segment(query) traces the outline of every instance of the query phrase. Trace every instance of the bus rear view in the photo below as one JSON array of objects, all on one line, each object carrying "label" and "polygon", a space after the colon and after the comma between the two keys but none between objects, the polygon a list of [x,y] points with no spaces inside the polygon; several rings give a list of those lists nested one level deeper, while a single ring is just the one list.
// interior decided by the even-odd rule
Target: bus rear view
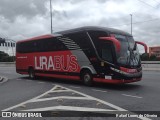
[{"label": "bus rear view", "polygon": [[[137,47],[137,44],[143,45],[145,49],[145,52],[147,52],[147,48],[146,44],[134,40],[132,35],[123,31],[118,30],[109,28],[95,27],[84,27],[80,28],[75,29],[58,32],[52,35],[40,37],[33,38],[28,40],[18,42],[16,52],[16,69],[18,73],[23,74],[29,74],[32,79],[37,76],[41,76],[59,78],[79,80],[83,81],[87,85],[92,85],[93,82],[101,82],[118,84],[135,82],[141,80],[142,76],[142,70],[140,56],[139,51]],[[59,65],[59,68],[56,68],[56,65]],[[37,65],[45,65],[41,66],[37,67]],[[35,48],[29,48],[32,46]],[[46,58],[43,61],[42,58]],[[57,59],[60,61],[57,63]]]}]

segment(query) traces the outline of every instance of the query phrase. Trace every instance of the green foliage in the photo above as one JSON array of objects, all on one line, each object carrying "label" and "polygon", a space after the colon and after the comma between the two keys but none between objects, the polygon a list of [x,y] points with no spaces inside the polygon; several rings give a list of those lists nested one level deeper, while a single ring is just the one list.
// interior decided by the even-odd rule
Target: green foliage
[{"label": "green foliage", "polygon": [[150,61],[157,61],[158,60],[156,56],[155,55],[151,55],[150,57]]},{"label": "green foliage", "polygon": [[10,56],[6,53],[2,51],[0,51],[0,62],[13,62],[15,60],[15,56]]},{"label": "green foliage", "polygon": [[149,61],[149,54],[148,53],[144,53],[140,56],[142,61]]},{"label": "green foliage", "polygon": [[155,55],[151,55],[149,58],[149,53],[144,53],[140,56],[142,61],[158,61],[159,60]]}]

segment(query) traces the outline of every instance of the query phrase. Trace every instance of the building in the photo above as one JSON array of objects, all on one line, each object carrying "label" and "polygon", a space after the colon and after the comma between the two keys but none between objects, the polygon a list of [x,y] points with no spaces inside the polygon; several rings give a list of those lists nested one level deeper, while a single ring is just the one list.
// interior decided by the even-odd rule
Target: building
[{"label": "building", "polygon": [[159,59],[160,59],[160,46],[155,46],[157,47],[149,47],[149,56],[154,55]]}]

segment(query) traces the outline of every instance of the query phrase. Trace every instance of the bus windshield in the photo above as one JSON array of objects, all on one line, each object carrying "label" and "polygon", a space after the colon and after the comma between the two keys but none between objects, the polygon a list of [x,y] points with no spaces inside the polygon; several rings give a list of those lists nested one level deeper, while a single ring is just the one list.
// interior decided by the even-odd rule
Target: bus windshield
[{"label": "bus windshield", "polygon": [[[115,34],[115,36],[114,34],[115,38],[119,40],[121,44],[121,49],[119,53],[117,53],[117,61],[119,65],[124,66],[135,67],[139,65],[140,63],[140,58],[139,51],[137,47],[136,45],[135,47],[135,42],[132,36],[128,36],[120,35]],[[133,48],[136,47],[136,49]]]}]

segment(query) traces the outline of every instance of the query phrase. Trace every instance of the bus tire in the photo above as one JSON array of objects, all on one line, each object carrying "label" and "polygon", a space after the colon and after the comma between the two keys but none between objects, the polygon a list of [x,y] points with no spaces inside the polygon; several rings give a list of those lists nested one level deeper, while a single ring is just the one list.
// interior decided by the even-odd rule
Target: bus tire
[{"label": "bus tire", "polygon": [[88,70],[84,70],[83,72],[82,70],[81,78],[84,84],[88,86],[92,86],[93,84],[93,80],[92,73]]},{"label": "bus tire", "polygon": [[33,68],[29,68],[28,72],[29,74],[29,78],[33,80],[34,79],[36,78],[35,73]]}]

